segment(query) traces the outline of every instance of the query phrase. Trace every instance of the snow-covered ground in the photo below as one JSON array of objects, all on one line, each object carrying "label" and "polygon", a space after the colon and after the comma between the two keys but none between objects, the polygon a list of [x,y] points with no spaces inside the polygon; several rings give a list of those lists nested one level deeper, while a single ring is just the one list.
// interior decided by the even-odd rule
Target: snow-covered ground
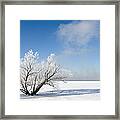
[{"label": "snow-covered ground", "polygon": [[49,86],[45,85],[43,86],[38,94],[39,95],[33,96],[29,96],[21,95],[21,98],[26,99],[32,99],[30,98],[34,99],[47,100],[100,100],[100,81],[68,81],[64,83],[63,81],[60,81],[56,83],[58,89],[55,89]]},{"label": "snow-covered ground", "polygon": [[[60,82],[56,82],[57,88],[60,90],[65,89],[63,90],[72,89],[100,89],[100,81],[68,81],[64,82],[62,81],[58,81]],[[54,90],[54,88],[47,85],[45,86],[43,86],[40,91],[40,92],[45,91]]]}]

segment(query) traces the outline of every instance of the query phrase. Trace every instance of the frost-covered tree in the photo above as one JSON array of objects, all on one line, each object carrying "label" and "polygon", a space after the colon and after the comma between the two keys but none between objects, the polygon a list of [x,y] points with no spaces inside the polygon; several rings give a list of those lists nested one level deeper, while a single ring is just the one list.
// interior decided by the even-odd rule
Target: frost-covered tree
[{"label": "frost-covered tree", "polygon": [[21,87],[20,91],[25,94],[28,95],[35,95],[40,89],[43,85],[49,85],[56,88],[54,80],[55,81],[60,80],[64,80],[66,77],[71,76],[71,72],[65,69],[63,69],[58,65],[57,65],[55,60],[55,56],[56,55],[52,54],[49,56],[48,56],[47,60],[40,62],[39,55],[36,51],[34,54],[32,50],[29,50],[21,60],[20,67],[20,79]]}]

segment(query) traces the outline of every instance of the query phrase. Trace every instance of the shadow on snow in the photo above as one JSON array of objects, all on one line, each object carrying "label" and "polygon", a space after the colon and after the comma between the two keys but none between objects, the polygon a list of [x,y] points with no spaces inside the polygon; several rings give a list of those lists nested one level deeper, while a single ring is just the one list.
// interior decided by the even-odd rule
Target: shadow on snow
[{"label": "shadow on snow", "polygon": [[68,90],[54,90],[50,91],[42,92],[34,96],[27,96],[22,94],[21,93],[20,98],[25,99],[32,98],[36,98],[39,97],[37,98],[44,97],[51,97],[64,96],[79,95],[91,94],[100,93],[100,89],[70,89]]}]

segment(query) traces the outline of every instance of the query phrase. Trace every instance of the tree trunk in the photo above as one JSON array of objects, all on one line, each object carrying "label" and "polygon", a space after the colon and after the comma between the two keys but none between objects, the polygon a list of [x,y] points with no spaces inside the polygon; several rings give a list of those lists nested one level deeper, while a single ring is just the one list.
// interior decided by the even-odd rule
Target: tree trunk
[{"label": "tree trunk", "polygon": [[33,95],[31,96],[35,95],[36,95],[36,94],[44,84],[45,84],[46,80],[44,82],[37,86],[37,88],[29,95]]},{"label": "tree trunk", "polygon": [[27,90],[26,95],[30,95],[30,94]]}]

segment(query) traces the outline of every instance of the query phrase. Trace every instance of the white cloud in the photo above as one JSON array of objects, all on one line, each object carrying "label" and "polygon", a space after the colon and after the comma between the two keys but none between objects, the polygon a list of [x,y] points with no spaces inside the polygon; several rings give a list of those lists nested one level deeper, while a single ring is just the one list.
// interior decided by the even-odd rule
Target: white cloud
[{"label": "white cloud", "polygon": [[93,20],[84,20],[82,21],[75,21],[68,24],[60,24],[57,31],[57,34],[59,38],[64,44],[65,50],[64,52],[67,54],[79,54],[82,50],[82,52],[88,48],[88,44],[92,41],[96,39],[97,41],[99,37],[99,21]]}]

